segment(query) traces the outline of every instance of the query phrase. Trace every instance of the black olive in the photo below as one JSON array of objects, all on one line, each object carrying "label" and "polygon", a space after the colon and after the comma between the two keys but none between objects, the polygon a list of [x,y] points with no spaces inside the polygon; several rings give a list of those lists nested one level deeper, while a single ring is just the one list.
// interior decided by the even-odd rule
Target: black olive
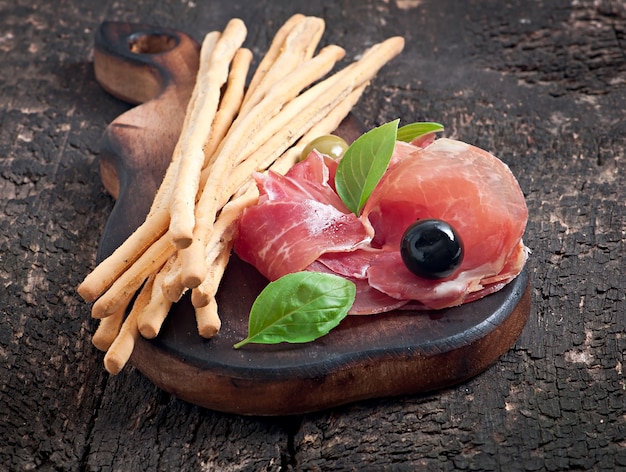
[{"label": "black olive", "polygon": [[406,267],[417,276],[430,279],[442,279],[450,276],[459,268],[463,258],[463,244],[455,230],[446,222],[434,219],[419,220],[408,227],[403,236],[400,245],[401,256]]}]

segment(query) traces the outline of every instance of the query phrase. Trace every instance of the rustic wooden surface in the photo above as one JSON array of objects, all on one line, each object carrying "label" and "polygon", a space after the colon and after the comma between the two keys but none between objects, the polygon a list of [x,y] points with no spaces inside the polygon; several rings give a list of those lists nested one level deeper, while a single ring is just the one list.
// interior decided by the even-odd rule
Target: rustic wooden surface
[{"label": "rustic wooden surface", "polygon": [[[507,470],[626,470],[626,320],[626,277],[623,272],[626,232],[624,157],[626,145],[626,6],[622,0],[482,1],[429,0],[305,1],[241,1],[219,2],[144,0],[129,2],[64,0],[43,5],[35,0],[0,0],[0,443],[0,470]],[[105,19],[152,23],[181,29],[200,39],[208,30],[222,28],[229,17],[240,16],[249,27],[248,44],[259,58],[279,24],[295,11],[324,16],[328,24],[324,40],[344,45],[352,56],[374,41],[398,33],[408,38],[405,52],[380,74],[355,111],[369,126],[400,117],[404,120],[436,120],[446,125],[447,134],[492,150],[511,166],[526,194],[531,216],[525,241],[534,250],[530,261],[533,307],[530,320],[516,346],[485,373],[457,387],[427,395],[370,401],[297,417],[259,418],[222,414],[192,406],[161,392],[132,367],[111,378],[102,367],[102,356],[89,342],[95,326],[74,289],[94,264],[97,241],[113,203],[103,190],[96,167],[99,141],[105,126],[129,107],[103,92],[95,82],[91,63],[94,28]]]}]

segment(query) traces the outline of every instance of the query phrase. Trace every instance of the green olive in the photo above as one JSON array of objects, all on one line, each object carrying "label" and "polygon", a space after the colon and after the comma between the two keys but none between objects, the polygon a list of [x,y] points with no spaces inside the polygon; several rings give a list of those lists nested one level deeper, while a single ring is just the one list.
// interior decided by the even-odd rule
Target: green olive
[{"label": "green olive", "polygon": [[301,154],[300,160],[304,160],[310,153],[314,149],[321,153],[329,156],[334,159],[339,159],[349,147],[345,140],[338,136],[334,135],[323,135],[316,138],[306,145]]}]

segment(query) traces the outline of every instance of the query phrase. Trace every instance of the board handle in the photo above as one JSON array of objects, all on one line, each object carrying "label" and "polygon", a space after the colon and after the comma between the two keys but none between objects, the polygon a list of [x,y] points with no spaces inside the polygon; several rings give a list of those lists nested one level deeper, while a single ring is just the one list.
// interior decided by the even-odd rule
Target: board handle
[{"label": "board handle", "polygon": [[94,48],[94,69],[96,80],[107,91],[119,99],[135,105],[157,98],[165,92],[168,86],[174,85],[179,87],[188,88],[190,82],[193,87],[198,67],[200,45],[188,35],[176,30],[143,24],[107,21],[102,23],[96,32]]},{"label": "board handle", "polygon": [[117,200],[102,235],[97,256],[98,261],[104,259],[131,234],[148,213],[153,197],[162,180],[182,127],[186,108],[194,86],[199,62],[200,44],[185,33],[171,29],[137,23],[115,22],[103,22],[96,32],[94,48],[94,71],[96,79],[102,88],[117,98],[135,106],[111,122],[104,132],[99,159],[101,179],[106,189]]}]

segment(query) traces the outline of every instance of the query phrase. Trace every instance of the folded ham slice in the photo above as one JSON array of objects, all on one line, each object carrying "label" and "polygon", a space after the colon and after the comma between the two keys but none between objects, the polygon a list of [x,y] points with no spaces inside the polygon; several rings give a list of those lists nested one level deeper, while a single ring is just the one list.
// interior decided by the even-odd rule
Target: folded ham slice
[{"label": "folded ham slice", "polygon": [[286,274],[303,270],[326,252],[347,252],[368,244],[373,234],[354,214],[350,213],[336,193],[329,180],[331,167],[334,173],[337,163],[315,152],[304,161],[296,165],[284,176],[272,172],[254,174],[260,194],[259,203],[246,209],[239,221],[238,237],[235,242],[235,250],[239,257],[253,265],[270,280],[275,280]]},{"label": "folded ham slice", "polygon": [[[285,176],[272,173],[254,175],[261,195],[258,204],[245,210],[239,221],[239,231],[234,247],[239,257],[252,264],[271,281],[288,273],[306,270],[331,272],[353,280],[357,286],[357,298],[350,314],[378,313],[399,308],[422,309],[438,309],[463,304],[499,290],[520,273],[529,253],[522,241],[528,215],[524,197],[516,179],[504,163],[486,151],[462,142],[444,138],[418,145],[398,142],[389,168],[377,186],[359,217],[348,211],[334,189],[334,177],[338,163],[314,151],[302,162],[293,167]],[[415,221],[429,218],[441,219],[454,227],[464,245],[464,257],[460,267],[452,276],[439,280],[424,279],[413,274],[403,264],[399,249],[404,230]]]}]

